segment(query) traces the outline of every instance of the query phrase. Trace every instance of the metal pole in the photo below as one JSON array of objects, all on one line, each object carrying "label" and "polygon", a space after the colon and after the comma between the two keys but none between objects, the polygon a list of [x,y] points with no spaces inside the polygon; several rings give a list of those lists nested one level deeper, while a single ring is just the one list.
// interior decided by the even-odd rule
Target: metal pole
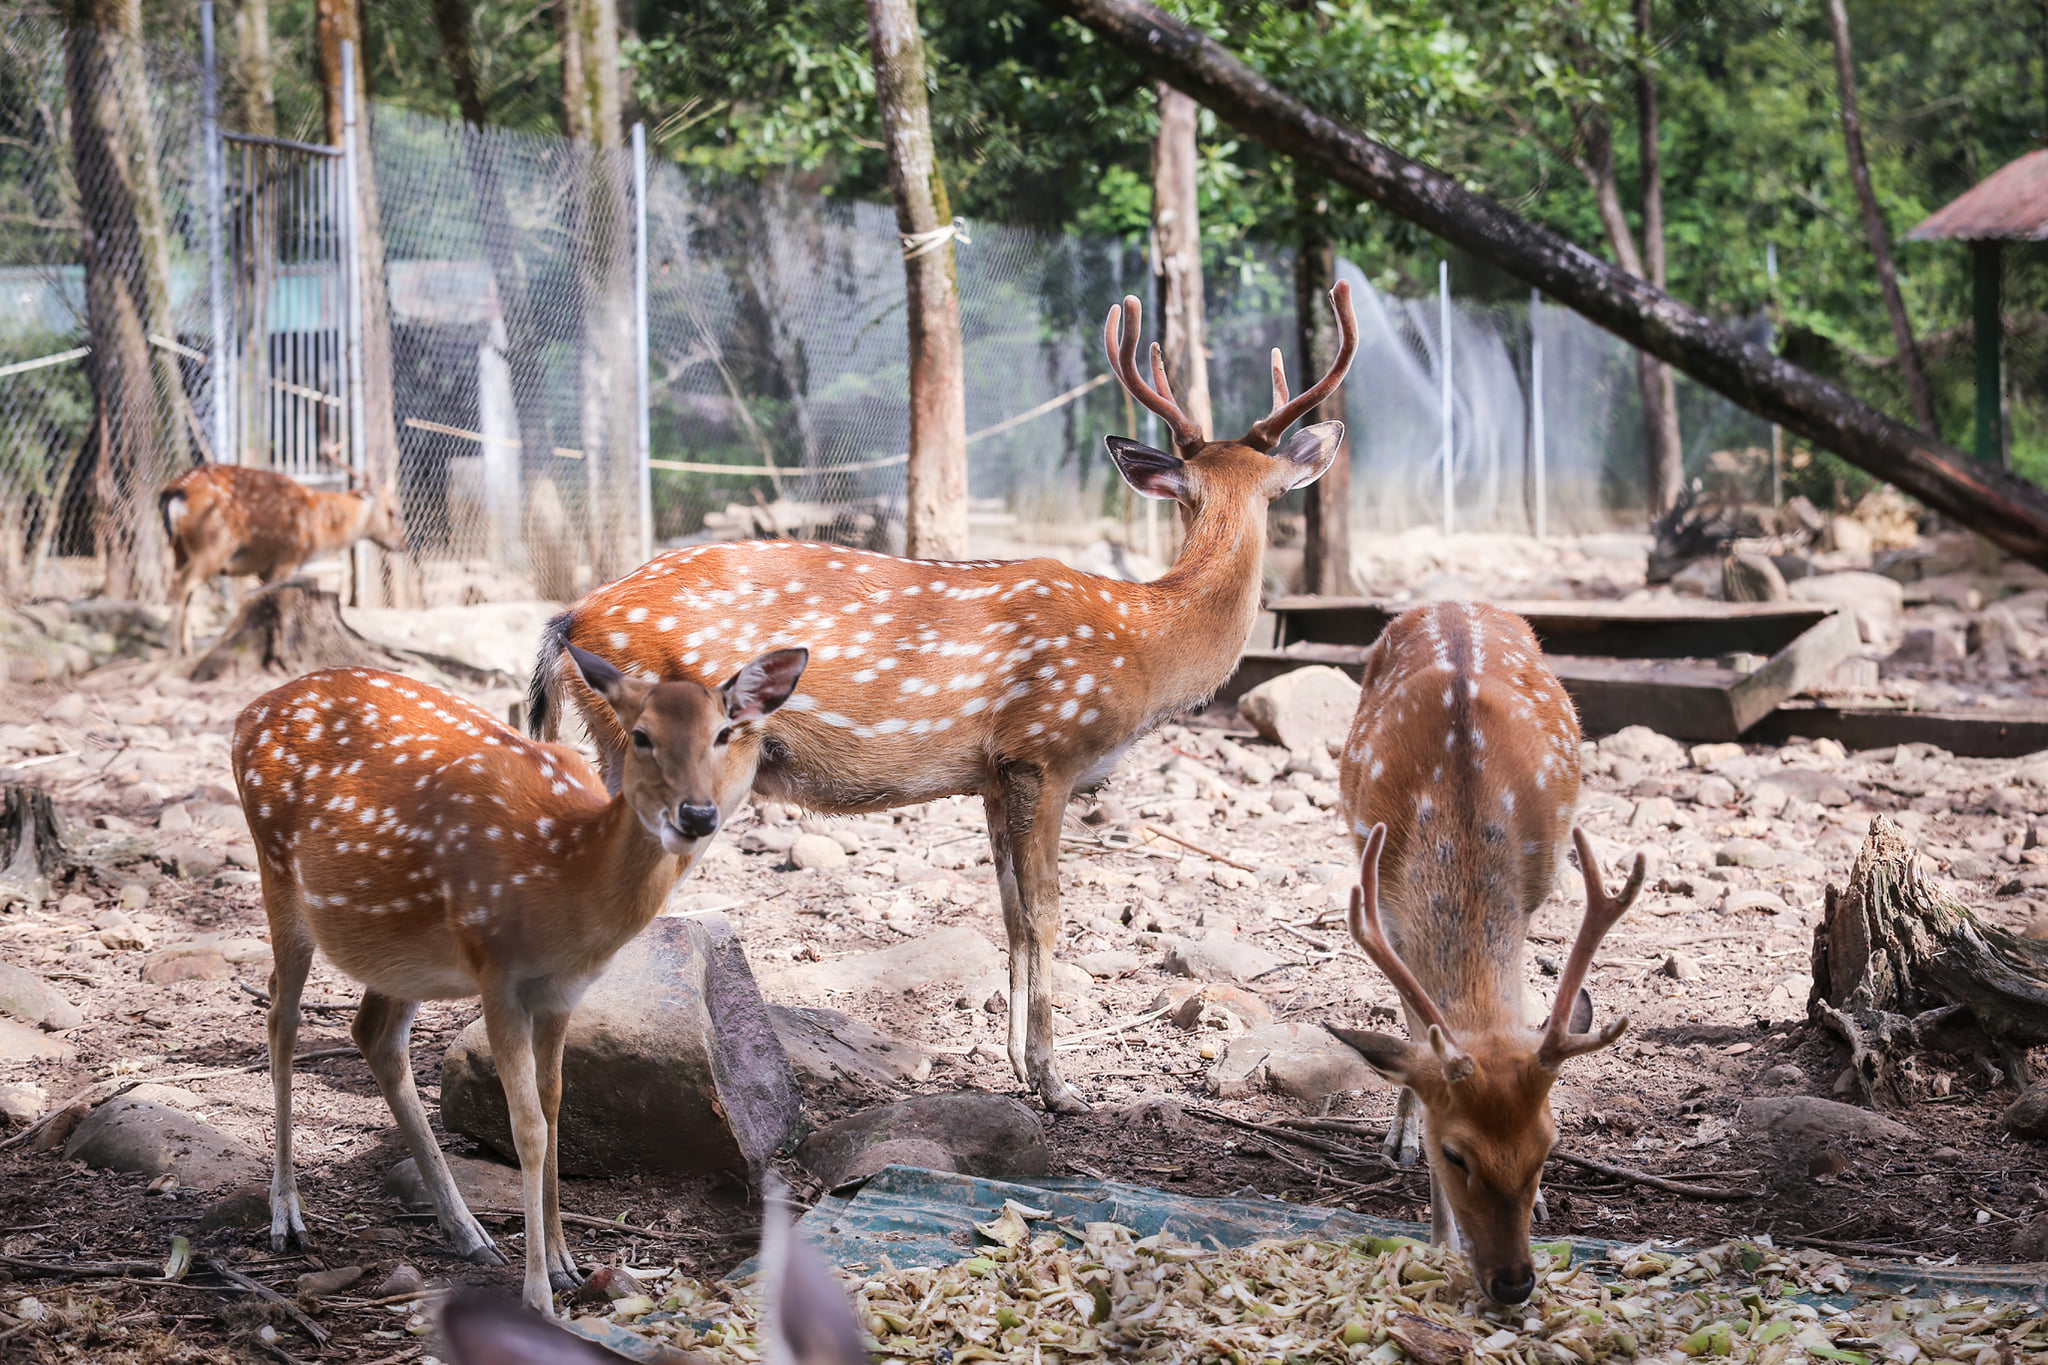
[{"label": "metal pole", "polygon": [[1453,411],[1454,395],[1452,373],[1452,310],[1447,259],[1440,262],[1440,358],[1442,448],[1441,453],[1442,530],[1447,537],[1454,530]]},{"label": "metal pole", "polygon": [[208,263],[208,298],[211,335],[210,394],[214,459],[226,463],[240,463],[230,452],[231,395],[228,391],[228,325],[225,306],[225,264],[222,227],[224,188],[218,117],[218,84],[213,0],[202,0],[200,7],[203,70],[202,121]]},{"label": "metal pole", "polygon": [[[1772,507],[1776,509],[1783,507],[1783,428],[1774,422],[1771,427],[1771,463]],[[1778,269],[1775,242],[1766,242],[1766,254],[1769,311],[1766,316],[1772,327],[1771,346],[1775,349],[1775,312],[1777,300],[1777,287]]]},{"label": "metal pole", "polygon": [[634,123],[632,131],[632,148],[635,206],[635,327],[638,394],[637,412],[638,488],[642,561],[652,557],[654,544],[651,491],[650,371],[648,313],[648,264],[647,157],[644,123]]},{"label": "metal pole", "polygon": [[[349,460],[356,487],[366,486],[366,414],[364,384],[364,313],[362,301],[363,275],[360,246],[360,205],[355,43],[344,39],[340,44],[340,70],[343,117],[342,208],[346,334],[344,343],[348,389]],[[361,605],[369,568],[369,545],[359,540],[353,549],[352,605]]]},{"label": "metal pole", "polygon": [[1531,374],[1530,378],[1531,410],[1530,440],[1533,480],[1534,533],[1539,540],[1547,534],[1547,487],[1545,414],[1543,387],[1543,352],[1540,323],[1541,292],[1532,288],[1529,307]]}]

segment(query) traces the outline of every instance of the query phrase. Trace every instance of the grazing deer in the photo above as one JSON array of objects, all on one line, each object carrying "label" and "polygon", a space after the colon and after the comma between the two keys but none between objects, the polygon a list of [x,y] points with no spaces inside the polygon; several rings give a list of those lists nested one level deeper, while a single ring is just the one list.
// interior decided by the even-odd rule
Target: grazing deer
[{"label": "grazing deer", "polygon": [[311,673],[255,700],[238,718],[231,757],[255,848],[275,959],[267,1030],[277,1119],[271,1236],[274,1249],[307,1245],[292,1164],[291,1069],[302,991],[315,949],[366,988],[351,1029],[425,1179],[444,1231],[460,1254],[486,1265],[505,1261],[457,1192],[417,1096],[406,1047],[419,1000],[481,996],[483,1020],[507,1098],[523,1182],[526,1237],[525,1303],[549,1312],[551,1283],[572,1288],[579,1279],[560,1227],[555,1142],[563,1044],[570,1011],[620,947],[644,928],[717,831],[735,740],[782,705],[804,668],[804,650],[774,650],[744,665],[716,691],[694,682],[646,683],[578,651],[573,662],[627,739],[618,794],[611,797],[575,750],[528,741],[464,700],[404,677],[360,668]]},{"label": "grazing deer", "polygon": [[[758,1284],[764,1300],[756,1341],[765,1365],[871,1365],[856,1320],[843,1293],[823,1259],[797,1234],[778,1188],[766,1193]],[[453,1365],[604,1365],[629,1359],[510,1303],[472,1294],[453,1296],[441,1310],[441,1333]],[[686,1359],[710,1365],[710,1357],[691,1354]]]},{"label": "grazing deer", "polygon": [[[1620,897],[1609,897],[1587,837],[1570,827],[1581,781],[1578,722],[1568,697],[1548,668],[1525,620],[1482,604],[1442,603],[1408,612],[1391,623],[1366,659],[1359,707],[1341,765],[1342,808],[1363,854],[1361,883],[1351,898],[1350,933],[1401,995],[1413,1039],[1332,1028],[1381,1074],[1405,1089],[1389,1147],[1412,1140],[1417,1100],[1431,1175],[1434,1237],[1466,1251],[1481,1285],[1498,1302],[1521,1302],[1535,1286],[1528,1232],[1544,1166],[1557,1139],[1548,1095],[1564,1060],[1607,1047],[1627,1028],[1626,1016],[1590,1033],[1592,1003],[1582,986],[1601,940],[1633,901],[1645,874],[1641,854]],[[1522,950],[1533,913],[1548,894],[1567,832],[1575,837],[1589,903],[1545,1026],[1539,1034],[1526,1027]]]},{"label": "grazing deer", "polygon": [[1174,454],[1114,436],[1106,444],[1122,475],[1140,495],[1181,503],[1187,519],[1184,547],[1171,571],[1152,583],[1128,583],[1080,573],[1054,560],[945,562],[911,560],[826,544],[762,541],[701,545],[665,552],[626,577],[595,590],[547,626],[529,697],[530,726],[535,736],[553,736],[566,696],[574,696],[601,753],[607,780],[614,783],[623,741],[618,725],[576,683],[562,646],[573,643],[638,676],[707,678],[747,651],[777,644],[809,644],[813,660],[803,688],[771,722],[735,746],[721,803],[738,802],[749,790],[826,812],[868,812],[964,793],[983,797],[1006,926],[1010,969],[1009,1061],[1053,1112],[1080,1113],[1089,1107],[1059,1076],[1053,1057],[1053,952],[1059,929],[1057,863],[1061,817],[1074,792],[1100,783],[1139,733],[1207,698],[1229,675],[1258,612],[1269,502],[1318,478],[1339,454],[1342,423],[1314,424],[1282,442],[1283,431],[1337,387],[1357,348],[1347,285],[1332,291],[1343,342],[1334,366],[1310,391],[1290,400],[1279,351],[1272,352],[1273,409],[1239,441],[1210,441],[1173,399],[1156,345],[1150,354],[1156,389],[1137,370],[1140,303],[1131,297],[1109,312],[1104,337],[1112,368],[1131,395],[1168,422]]},{"label": "grazing deer", "polygon": [[190,469],[169,484],[159,496],[159,507],[172,546],[175,572],[171,595],[175,610],[173,649],[180,654],[190,651],[188,601],[199,584],[219,574],[255,574],[265,586],[289,577],[308,561],[347,548],[365,537],[388,551],[403,551],[407,544],[397,503],[388,490],[335,492],[311,491],[284,475],[258,468],[210,463]]}]

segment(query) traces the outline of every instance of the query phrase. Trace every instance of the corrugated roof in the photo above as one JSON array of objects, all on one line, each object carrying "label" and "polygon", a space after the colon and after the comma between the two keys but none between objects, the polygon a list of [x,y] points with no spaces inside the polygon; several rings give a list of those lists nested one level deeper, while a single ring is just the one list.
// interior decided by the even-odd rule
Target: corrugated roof
[{"label": "corrugated roof", "polygon": [[1908,234],[1911,240],[1935,240],[2048,239],[2048,148],[2015,159],[1925,220]]}]

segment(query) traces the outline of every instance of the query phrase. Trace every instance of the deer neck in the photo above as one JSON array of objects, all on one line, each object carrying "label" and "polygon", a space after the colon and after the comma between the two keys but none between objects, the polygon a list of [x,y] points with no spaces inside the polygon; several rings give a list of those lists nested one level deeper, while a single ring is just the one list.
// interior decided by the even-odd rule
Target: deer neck
[{"label": "deer neck", "polygon": [[1228,677],[1255,622],[1260,605],[1267,526],[1267,505],[1264,499],[1245,500],[1220,497],[1195,510],[1188,519],[1183,547],[1170,571],[1149,585],[1154,617],[1180,647],[1163,651],[1168,664],[1163,680],[1171,703],[1186,704],[1206,698]]},{"label": "deer neck", "polygon": [[347,493],[326,494],[318,511],[316,524],[323,547],[330,550],[350,544],[360,537],[374,509],[374,505]]},{"label": "deer neck", "polygon": [[581,913],[594,949],[601,946],[606,956],[640,932],[656,916],[686,865],[648,832],[622,793],[580,819],[564,820],[560,836],[566,845],[559,884],[581,903]]}]

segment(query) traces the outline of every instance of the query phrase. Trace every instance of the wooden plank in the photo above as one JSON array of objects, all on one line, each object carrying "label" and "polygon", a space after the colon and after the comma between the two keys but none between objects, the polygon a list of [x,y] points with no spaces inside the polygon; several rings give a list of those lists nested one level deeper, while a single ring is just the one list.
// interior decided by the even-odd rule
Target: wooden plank
[{"label": "wooden plank", "polygon": [[1961,757],[2016,758],[2048,750],[2048,713],[1963,713],[1912,711],[1901,708],[1843,707],[1795,700],[1774,710],[1743,737],[1748,742],[1778,744],[1795,737],[1834,739],[1850,749],[1871,749],[1911,742],[1933,744]]},{"label": "wooden plank", "polygon": [[1735,684],[1730,701],[1735,733],[1743,734],[1788,699],[1824,681],[1840,663],[1852,656],[1861,644],[1858,628],[1851,614],[1837,612],[1822,617],[1776,653],[1764,665]]},{"label": "wooden plank", "polygon": [[[1547,654],[1641,658],[1710,658],[1736,652],[1774,655],[1833,611],[1817,603],[1723,603],[1704,601],[1669,605],[1615,602],[1502,600],[1494,604],[1524,616]],[[1279,649],[1301,641],[1368,646],[1394,617],[1414,606],[1367,598],[1292,596],[1275,599],[1268,607],[1279,623],[1272,645]]]}]

